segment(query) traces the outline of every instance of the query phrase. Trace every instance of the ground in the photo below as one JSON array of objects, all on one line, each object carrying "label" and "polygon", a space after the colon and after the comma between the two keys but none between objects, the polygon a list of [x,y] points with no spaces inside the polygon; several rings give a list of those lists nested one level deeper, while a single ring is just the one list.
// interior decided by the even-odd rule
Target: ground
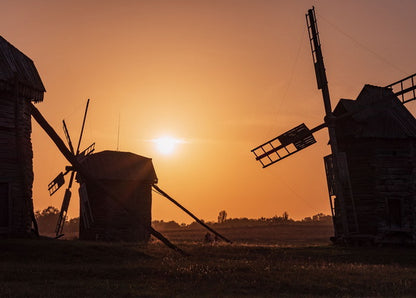
[{"label": "ground", "polygon": [[[236,241],[232,244],[223,243],[205,244],[201,241],[205,232],[201,230],[184,231],[180,230],[165,231],[163,233],[191,256],[184,257],[170,250],[155,240],[146,246],[130,243],[85,242],[74,240],[20,240],[12,239],[0,240],[0,297],[128,297],[161,296],[200,297],[239,297],[243,296],[252,297],[287,296],[291,297],[340,296],[346,297],[379,296],[389,297],[406,296],[416,296],[416,250],[412,248],[384,247],[371,247],[349,248],[332,246],[326,238],[331,232],[330,227],[303,228],[298,226],[269,226],[261,233],[261,228],[235,228],[231,230],[223,229],[222,233]],[[244,241],[251,237],[256,241]],[[310,242],[298,240],[302,237]],[[271,233],[270,239],[264,236]]]}]

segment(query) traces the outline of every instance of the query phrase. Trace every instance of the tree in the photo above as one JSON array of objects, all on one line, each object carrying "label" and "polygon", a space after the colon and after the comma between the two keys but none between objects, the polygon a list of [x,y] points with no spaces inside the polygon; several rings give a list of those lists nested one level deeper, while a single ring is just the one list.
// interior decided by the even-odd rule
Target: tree
[{"label": "tree", "polygon": [[67,221],[66,222],[64,226],[63,232],[66,233],[75,233],[79,231],[79,228],[80,218],[78,217],[74,218],[73,218]]},{"label": "tree", "polygon": [[59,210],[52,206],[50,206],[45,209],[41,211],[39,211],[39,210],[35,212],[35,217],[37,221],[38,227],[38,229],[41,234],[48,233],[54,233],[59,215]]},{"label": "tree", "polygon": [[224,210],[223,210],[219,212],[218,219],[218,223],[224,223],[226,221],[227,215],[226,211]]},{"label": "tree", "polygon": [[325,222],[330,223],[332,220],[332,216],[323,214],[324,213],[319,213],[317,214],[312,216],[312,221],[317,222]]},{"label": "tree", "polygon": [[289,220],[289,216],[288,212],[284,211],[282,215],[283,221],[286,222]]}]

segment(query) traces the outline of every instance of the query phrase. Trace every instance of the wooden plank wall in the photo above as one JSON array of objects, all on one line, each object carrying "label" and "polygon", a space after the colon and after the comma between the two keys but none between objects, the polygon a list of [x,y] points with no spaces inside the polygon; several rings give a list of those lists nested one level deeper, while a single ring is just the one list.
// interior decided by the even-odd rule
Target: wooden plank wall
[{"label": "wooden plank wall", "polygon": [[[410,139],[355,139],[344,143],[341,148],[346,151],[354,200],[361,234],[369,234],[382,238],[393,231],[409,233],[416,241],[416,212],[415,175],[416,161],[414,151],[416,142]],[[402,205],[402,227],[392,227],[389,221],[388,199],[399,199]],[[347,201],[347,212],[351,214],[353,212],[351,203]],[[353,225],[353,218],[348,216],[349,225]]]},{"label": "wooden plank wall", "polygon": [[8,183],[10,187],[10,203],[11,224],[7,233],[18,236],[30,234],[31,226],[31,214],[33,211],[32,190],[33,178],[33,154],[31,140],[31,117],[28,102],[28,100],[21,97],[17,99],[11,94],[2,92],[0,95],[0,181],[4,183]]},{"label": "wooden plank wall", "polygon": [[85,229],[81,217],[80,224],[80,239],[85,240],[125,241],[130,242],[147,242],[150,237],[149,232],[141,225],[137,221],[141,222],[146,226],[150,227],[151,223],[151,184],[143,184],[138,181],[102,180],[101,182],[111,187],[112,191],[117,194],[119,199],[123,205],[129,207],[130,214],[134,214],[136,218],[131,218],[131,215],[126,215],[119,204],[108,198],[90,186],[87,185],[88,194],[94,222],[89,229]]}]

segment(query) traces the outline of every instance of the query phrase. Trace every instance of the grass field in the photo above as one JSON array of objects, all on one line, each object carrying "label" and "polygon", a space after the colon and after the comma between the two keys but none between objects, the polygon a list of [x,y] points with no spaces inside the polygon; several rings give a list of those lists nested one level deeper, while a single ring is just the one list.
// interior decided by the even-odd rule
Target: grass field
[{"label": "grass field", "polygon": [[[189,253],[190,257],[182,257],[155,241],[146,246],[140,246],[136,244],[45,240],[21,240],[9,239],[0,241],[0,297],[121,297],[166,296],[195,297],[235,296],[260,297],[280,296],[303,297],[326,296],[331,297],[382,296],[387,297],[416,296],[416,250],[412,248],[346,248],[330,246],[325,235],[331,228],[314,229],[280,227],[267,227],[275,232],[272,237],[269,231],[257,231],[235,228],[231,231],[221,231],[230,238],[238,240],[232,244],[218,243],[214,245],[206,245],[202,243],[203,230],[190,231],[176,230],[164,231],[165,235]],[[303,235],[312,242],[290,240]],[[257,235],[257,240],[251,241],[250,234]]]}]

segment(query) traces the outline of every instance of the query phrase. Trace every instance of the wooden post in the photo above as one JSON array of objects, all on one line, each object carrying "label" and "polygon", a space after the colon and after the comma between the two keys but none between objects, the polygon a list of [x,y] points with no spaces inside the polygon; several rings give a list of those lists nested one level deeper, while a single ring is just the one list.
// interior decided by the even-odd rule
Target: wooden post
[{"label": "wooden post", "polygon": [[228,243],[232,243],[232,241],[231,241],[214,230],[208,226],[188,210],[171,197],[157,186],[158,185],[153,184],[153,188],[154,188],[163,196],[169,200],[184,211],[194,219],[201,225]]}]

